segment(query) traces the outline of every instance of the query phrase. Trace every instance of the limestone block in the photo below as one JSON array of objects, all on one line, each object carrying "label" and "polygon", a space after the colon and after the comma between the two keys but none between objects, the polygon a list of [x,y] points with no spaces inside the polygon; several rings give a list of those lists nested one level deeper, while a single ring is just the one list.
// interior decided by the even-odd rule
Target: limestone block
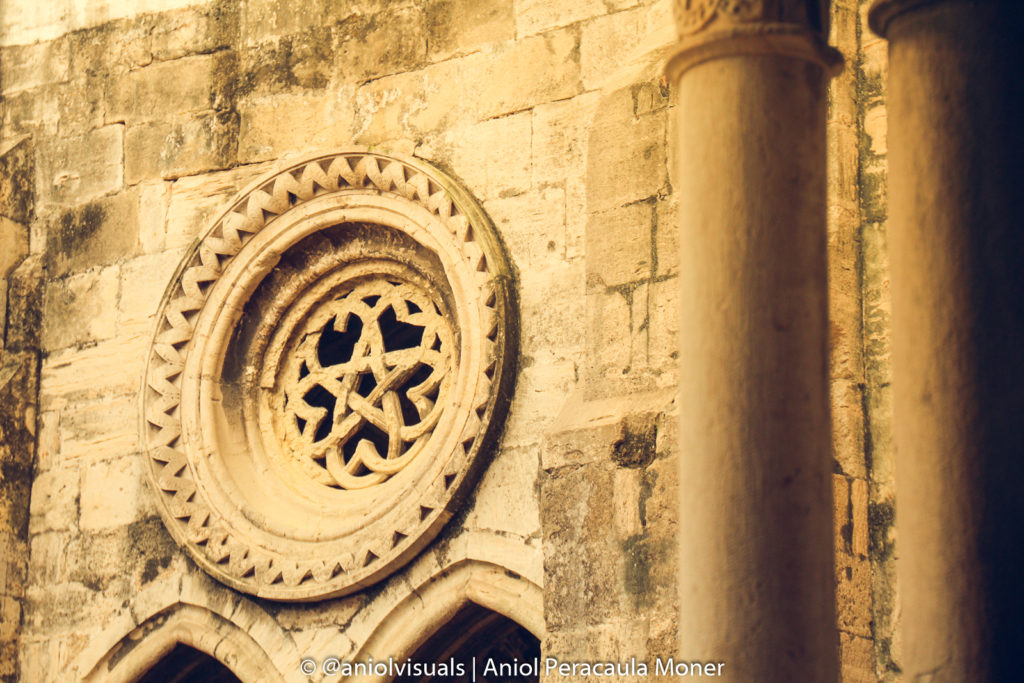
[{"label": "limestone block", "polygon": [[6,278],[6,296],[7,302],[5,328],[5,351],[9,353],[20,352],[37,353],[40,346],[40,322],[42,314],[43,296],[42,259],[35,255],[29,255]]},{"label": "limestone block", "polygon": [[134,252],[138,241],[138,192],[131,189],[52,215],[47,222],[45,262],[48,277],[58,278],[99,266],[107,265],[123,259]]},{"label": "limestone block", "polygon": [[481,529],[511,533],[526,538],[539,534],[541,526],[538,501],[534,496],[523,494],[535,491],[539,466],[538,452],[535,447],[520,448],[503,448],[489,465],[477,486],[474,505],[467,521],[467,525]]},{"label": "limestone block", "polygon": [[863,124],[864,132],[870,142],[870,149],[873,154],[879,155],[883,155],[887,154],[887,109],[883,106],[876,106],[869,109],[865,115]]},{"label": "limestone block", "polygon": [[77,468],[70,467],[58,470],[53,470],[37,474],[33,482],[30,500],[30,513],[29,532],[33,535],[52,530],[66,530],[74,528],[78,519],[79,475]]},{"label": "limestone block", "polygon": [[654,228],[654,206],[652,202],[640,202],[591,215],[588,223],[585,241],[586,257],[586,274],[588,287],[607,288],[647,279],[651,276],[653,258],[652,249],[652,232]]},{"label": "limestone block", "polygon": [[521,194],[530,188],[532,175],[531,152],[532,117],[529,111],[484,121],[453,133],[452,168],[474,193],[479,198],[484,200]]},{"label": "limestone block", "polygon": [[617,468],[613,475],[613,518],[615,531],[620,540],[625,540],[643,533],[643,526],[640,513],[641,499],[641,482],[643,475],[640,470]]},{"label": "limestone block", "polygon": [[237,95],[247,97],[260,97],[273,94],[322,91],[335,79],[336,69],[334,50],[335,41],[331,29],[327,27],[315,27],[299,33],[284,36],[248,49],[242,52],[239,58],[240,75],[237,82],[230,85]]},{"label": "limestone block", "polygon": [[169,179],[227,167],[233,163],[236,155],[238,132],[238,118],[234,112],[208,112],[177,123],[155,122],[129,127],[125,137],[125,179],[131,185],[145,180]]},{"label": "limestone block", "polygon": [[367,12],[378,10],[389,4],[400,4],[394,0],[365,0],[361,2],[338,2],[331,0],[307,0],[303,3],[301,11],[296,11],[296,6],[284,0],[248,0],[242,7],[240,19],[241,34],[246,45],[253,45],[273,38],[301,32],[313,28],[338,24]]},{"label": "limestone block", "polygon": [[674,385],[677,381],[678,369],[680,318],[680,309],[683,297],[678,279],[674,277],[654,282],[650,285],[649,332],[649,358],[650,366],[659,372],[658,385],[665,387]]},{"label": "limestone block", "polygon": [[15,222],[3,216],[0,216],[0,278],[6,279],[9,275],[27,256],[29,248],[29,231],[27,226]]},{"label": "limestone block", "polygon": [[138,222],[139,246],[142,252],[148,254],[164,250],[164,243],[171,183],[166,181],[154,181],[146,183],[140,183],[137,187],[139,198]]},{"label": "limestone block", "polygon": [[607,293],[593,292],[586,295],[586,356],[588,367],[588,378],[597,379],[608,376],[620,376],[628,372],[631,358],[631,304],[622,293],[613,291]]},{"label": "limestone block", "polygon": [[430,61],[445,59],[455,54],[464,54],[490,43],[509,40],[515,38],[515,19],[513,9],[513,0],[429,0],[424,10]]},{"label": "limestone block", "polygon": [[864,456],[864,440],[863,389],[859,382],[842,379],[833,379],[830,386],[832,413],[832,437],[833,457],[843,473],[851,477],[865,478],[867,474],[867,466]]},{"label": "limestone block", "polygon": [[[56,98],[55,111],[59,119],[57,130],[60,135],[83,135],[94,129],[101,127],[109,123],[121,123],[105,116],[107,107],[108,83],[105,77],[105,71],[73,77],[67,82],[48,89]],[[73,74],[81,74],[77,69]]]},{"label": "limestone block", "polygon": [[515,0],[515,10],[517,34],[521,37],[528,36],[555,28],[566,26],[589,18],[605,14],[610,11],[636,5],[639,0],[617,0],[607,3],[602,0]]},{"label": "limestone block", "polygon": [[583,262],[577,261],[538,266],[524,273],[521,305],[521,342],[525,354],[535,358],[547,358],[560,361],[567,360],[577,363],[582,361],[586,329],[582,322],[585,318]]},{"label": "limestone block", "polygon": [[588,90],[600,88],[609,76],[623,66],[624,56],[633,52],[637,47],[641,37],[641,23],[643,15],[641,10],[637,9],[599,17],[583,25],[580,49],[581,77],[584,87]]},{"label": "limestone block", "polygon": [[109,84],[111,90],[107,119],[111,121],[124,121],[129,125],[156,120],[171,120],[184,114],[228,107],[226,98],[227,78],[233,71],[231,58],[222,52],[210,55],[199,55],[163,62],[156,62],[143,68],[133,70]]},{"label": "limestone block", "polygon": [[44,350],[51,351],[82,343],[98,341],[112,337],[115,331],[115,315],[119,284],[118,280],[119,270],[115,265],[98,270],[90,271],[48,283],[45,288],[42,336],[42,346]]},{"label": "limestone block", "polygon": [[539,103],[572,97],[580,92],[580,70],[577,32],[563,29],[523,39],[485,59],[468,61],[469,81],[479,89],[475,91],[481,118],[488,118],[524,109]]},{"label": "limestone block", "polygon": [[567,100],[539,104],[533,108],[532,147],[533,183],[539,186],[545,184],[559,184],[568,185],[575,180],[581,180],[585,177],[587,142],[590,123],[594,116],[600,96],[596,93],[585,93]]},{"label": "limestone block", "polygon": [[841,678],[844,683],[875,683],[880,679],[875,675],[874,658],[874,643],[872,639],[861,637],[841,631],[839,635],[840,641],[840,652]]},{"label": "limestone block", "polygon": [[[150,341],[148,330],[146,334],[117,336],[80,349],[65,349],[48,354],[43,360],[41,370],[40,403],[42,411],[51,411],[63,409],[67,406],[83,405],[110,396],[123,396],[135,393],[141,385],[145,353]],[[155,314],[156,306],[154,302],[151,306]],[[161,293],[154,294],[157,302]]]},{"label": "limestone block", "polygon": [[502,443],[507,447],[538,443],[544,431],[553,420],[564,402],[565,398],[577,381],[577,364],[570,360],[524,358],[519,372],[516,390],[507,420],[506,434]]},{"label": "limestone block", "polygon": [[[81,458],[91,461],[111,458],[138,452],[140,447],[138,433],[138,410],[137,397],[133,394],[87,403],[71,405],[62,412],[60,423],[60,451],[63,462]],[[141,372],[134,376],[141,379]]]},{"label": "limestone block", "polygon": [[594,464],[555,471],[543,480],[540,494],[541,516],[544,522],[545,617],[549,631],[598,624],[618,614],[621,608],[623,585],[620,548],[614,536],[614,518],[612,502],[608,492],[612,490],[613,473],[610,467]]},{"label": "limestone block", "polygon": [[853,558],[841,554],[837,559],[836,578],[837,617],[840,631],[850,633],[868,638],[872,637],[871,624],[872,619],[871,582],[871,565],[867,557]]},{"label": "limestone block", "polygon": [[574,392],[568,398],[555,419],[545,432],[541,453],[541,466],[546,471],[590,463],[611,462],[613,445],[622,434],[622,415],[628,404],[626,400],[618,397],[601,401],[586,401],[582,392]]},{"label": "limestone block", "polygon": [[5,135],[56,135],[58,131],[59,114],[60,110],[58,89],[47,86],[40,87],[4,96],[4,105],[2,109],[2,121]]},{"label": "limestone block", "polygon": [[424,11],[420,8],[403,6],[399,4],[376,14],[354,17],[340,24],[335,66],[336,72],[343,81],[359,83],[386,75],[413,70],[425,61],[427,52],[427,34]]},{"label": "limestone block", "polygon": [[60,446],[59,435],[59,412],[54,410],[40,412],[38,423],[38,436],[36,459],[36,471],[39,472],[55,468],[59,463],[59,450]]},{"label": "limestone block", "polygon": [[166,249],[177,249],[189,246],[202,230],[206,229],[217,214],[225,209],[226,202],[247,184],[270,168],[268,164],[251,164],[226,171],[209,173],[197,176],[180,178],[171,184],[165,244]]},{"label": "limestone block", "polygon": [[[33,182],[32,144],[27,137],[9,139],[0,142],[0,215],[18,224],[27,225],[31,219],[34,201]],[[16,245],[6,241],[12,239],[17,242],[18,227],[5,225],[3,231],[4,247],[17,249]],[[5,260],[6,265],[0,269],[0,273],[9,272],[9,267],[16,263],[11,260]]]},{"label": "limestone block", "polygon": [[0,63],[0,88],[5,96],[20,91],[66,81],[69,75],[70,54],[68,40],[61,39],[5,48],[3,52],[3,59]]},{"label": "limestone block", "polygon": [[350,142],[355,115],[354,102],[354,89],[350,86],[343,86],[324,95],[304,94],[284,94],[242,102],[239,106],[240,122],[239,161],[246,164],[255,161],[275,160],[286,154],[317,148],[341,147]]},{"label": "limestone block", "polygon": [[[80,533],[68,544],[68,579],[92,586],[109,595],[116,593],[136,596],[152,585],[163,586],[164,607],[177,599],[177,580],[172,588],[166,585],[173,574],[183,569],[184,562],[176,546],[157,519],[147,519],[96,533]],[[117,484],[116,477],[108,494],[109,499],[124,495],[113,488]],[[86,490],[83,482],[83,502]]]},{"label": "limestone block", "polygon": [[[566,243],[565,210],[565,191],[559,187],[545,187],[513,196],[485,201],[483,206],[503,236],[513,261],[520,270],[522,299],[534,298],[542,294],[535,287],[551,280],[541,281],[541,273],[557,282],[559,273],[564,274]],[[543,294],[549,305],[553,303],[548,294]]]},{"label": "limestone block", "polygon": [[[379,141],[406,138],[419,138],[424,134],[455,126],[458,121],[476,119],[476,99],[471,97],[452,98],[452,93],[476,92],[476,83],[470,76],[480,77],[483,59],[477,54],[467,58],[450,60],[431,65],[418,71],[389,76],[374,80],[360,87],[356,93],[355,141],[359,144],[375,144]],[[471,74],[467,67],[468,61],[475,67]]]},{"label": "limestone block", "polygon": [[124,125],[116,124],[99,128],[79,136],[52,139],[40,144],[40,152],[38,157],[37,196],[40,202],[74,204],[81,203],[98,196],[118,191],[123,187]]},{"label": "limestone block", "polygon": [[680,246],[679,239],[678,203],[673,197],[658,200],[656,204],[654,245],[657,264],[654,275],[658,277],[666,277],[678,275],[679,253]]},{"label": "limestone block", "polygon": [[143,458],[136,454],[112,460],[93,463],[83,469],[81,487],[81,528],[85,531],[98,531],[122,526],[156,514],[152,494],[147,484]]},{"label": "limestone block", "polygon": [[[154,22],[152,30],[148,35],[148,50],[154,60],[169,60],[193,54],[203,54],[230,47],[237,35],[240,11],[237,4],[228,2],[209,2],[205,4],[197,3],[183,9],[162,14],[159,21]],[[294,16],[305,12],[292,12]]]},{"label": "limestone block", "polygon": [[631,91],[623,89],[603,97],[590,135],[587,156],[588,210],[593,213],[658,194],[667,185],[666,140],[666,117],[663,111],[634,118],[634,103]]},{"label": "limestone block", "polygon": [[117,320],[118,336],[123,337],[151,337],[159,303],[182,257],[181,250],[170,250],[162,253],[139,257],[125,264],[122,269],[121,284],[121,293],[118,304]]}]

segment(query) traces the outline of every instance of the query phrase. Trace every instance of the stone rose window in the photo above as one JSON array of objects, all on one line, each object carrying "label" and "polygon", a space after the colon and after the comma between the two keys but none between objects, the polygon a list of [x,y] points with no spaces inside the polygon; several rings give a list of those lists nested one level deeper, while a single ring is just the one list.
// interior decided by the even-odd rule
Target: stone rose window
[{"label": "stone rose window", "polygon": [[420,160],[352,150],[307,160],[265,177],[241,194],[190,249],[165,293],[149,358],[143,398],[143,429],[153,483],[167,529],[205,571],[235,589],[277,600],[308,600],[346,594],[381,579],[405,563],[438,533],[475,481],[494,442],[510,398],[515,347],[514,300],[509,265],[493,227],[473,200],[443,173]]}]

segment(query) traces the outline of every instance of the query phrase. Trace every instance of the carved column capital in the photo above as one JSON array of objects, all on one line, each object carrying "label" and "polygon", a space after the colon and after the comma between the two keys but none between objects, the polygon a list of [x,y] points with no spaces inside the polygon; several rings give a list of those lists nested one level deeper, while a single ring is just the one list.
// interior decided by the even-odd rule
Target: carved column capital
[{"label": "carved column capital", "polygon": [[695,34],[707,28],[711,30],[759,22],[801,24],[818,33],[825,33],[827,26],[826,2],[819,0],[674,0],[674,10],[678,32],[681,37]]},{"label": "carved column capital", "polygon": [[842,59],[838,52],[826,44],[827,24],[827,0],[674,0],[674,13],[680,42],[678,50],[665,68],[673,81],[689,68],[711,59],[740,55],[782,55],[819,63],[833,76],[841,67]]}]

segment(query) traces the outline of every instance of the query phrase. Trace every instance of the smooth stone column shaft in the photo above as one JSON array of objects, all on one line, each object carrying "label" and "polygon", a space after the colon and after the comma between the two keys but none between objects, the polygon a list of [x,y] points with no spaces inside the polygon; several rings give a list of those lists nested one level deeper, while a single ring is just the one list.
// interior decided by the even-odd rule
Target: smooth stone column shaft
[{"label": "smooth stone column shaft", "polygon": [[1016,681],[1024,670],[1024,409],[1024,86],[1022,82],[1024,11],[1019,2],[888,2],[875,5],[872,24],[889,39],[889,197],[893,316],[893,374],[899,585],[902,607],[904,678],[909,681]]},{"label": "smooth stone column shaft", "polygon": [[682,302],[680,373],[681,442],[679,555],[681,657],[723,660],[726,681],[834,681],[837,677],[837,635],[834,604],[827,307],[825,122],[827,69],[813,61],[763,52],[711,58],[688,67],[678,79],[678,188],[680,200],[680,282]]}]

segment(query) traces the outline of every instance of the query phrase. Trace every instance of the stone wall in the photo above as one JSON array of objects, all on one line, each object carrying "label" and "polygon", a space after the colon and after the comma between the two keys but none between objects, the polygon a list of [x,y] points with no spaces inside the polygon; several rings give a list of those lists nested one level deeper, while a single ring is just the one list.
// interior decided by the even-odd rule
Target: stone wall
[{"label": "stone wall", "polygon": [[[471,571],[453,594],[482,598],[473,581],[501,587],[513,575],[543,590],[541,631],[544,653],[575,660],[649,659],[676,654],[674,539],[679,460],[675,438],[678,308],[676,208],[672,194],[672,96],[659,70],[675,39],[667,0],[423,0],[286,3],[280,0],[155,1],[131,4],[6,2],[0,14],[0,140],[24,135],[36,209],[17,218],[18,252],[29,256],[42,297],[38,417],[24,422],[37,436],[13,456],[26,475],[35,460],[29,517],[0,524],[30,546],[11,557],[28,558],[19,664],[23,681],[61,681],[125,660],[142,634],[215,633],[244,650],[255,642],[288,681],[297,676],[299,656],[365,655],[396,613],[416,624],[422,609],[409,597]],[[452,174],[479,200],[505,241],[518,280],[521,349],[516,390],[501,445],[464,510],[418,560],[385,582],[352,596],[306,606],[252,600],[206,578],[173,542],[157,515],[140,442],[138,396],[156,312],[165,288],[188,246],[241,188],[285,159],[350,144],[423,157]],[[885,515],[892,507],[884,468],[886,409],[884,215],[877,212],[885,146],[868,132],[879,128],[879,58],[854,0],[834,2],[834,39],[849,61],[832,94],[833,387],[837,500],[836,543],[844,680],[867,680],[891,664],[890,552]],[[19,581],[5,590],[3,645],[21,593]],[[33,397],[34,376],[24,375],[18,396]]]},{"label": "stone wall", "polygon": [[37,403],[40,359],[39,338],[41,276],[39,258],[29,256],[29,226],[33,213],[31,142],[23,137],[4,141],[0,135],[0,679],[6,683],[17,680],[19,637],[26,581],[29,535],[29,500],[36,450]]}]

